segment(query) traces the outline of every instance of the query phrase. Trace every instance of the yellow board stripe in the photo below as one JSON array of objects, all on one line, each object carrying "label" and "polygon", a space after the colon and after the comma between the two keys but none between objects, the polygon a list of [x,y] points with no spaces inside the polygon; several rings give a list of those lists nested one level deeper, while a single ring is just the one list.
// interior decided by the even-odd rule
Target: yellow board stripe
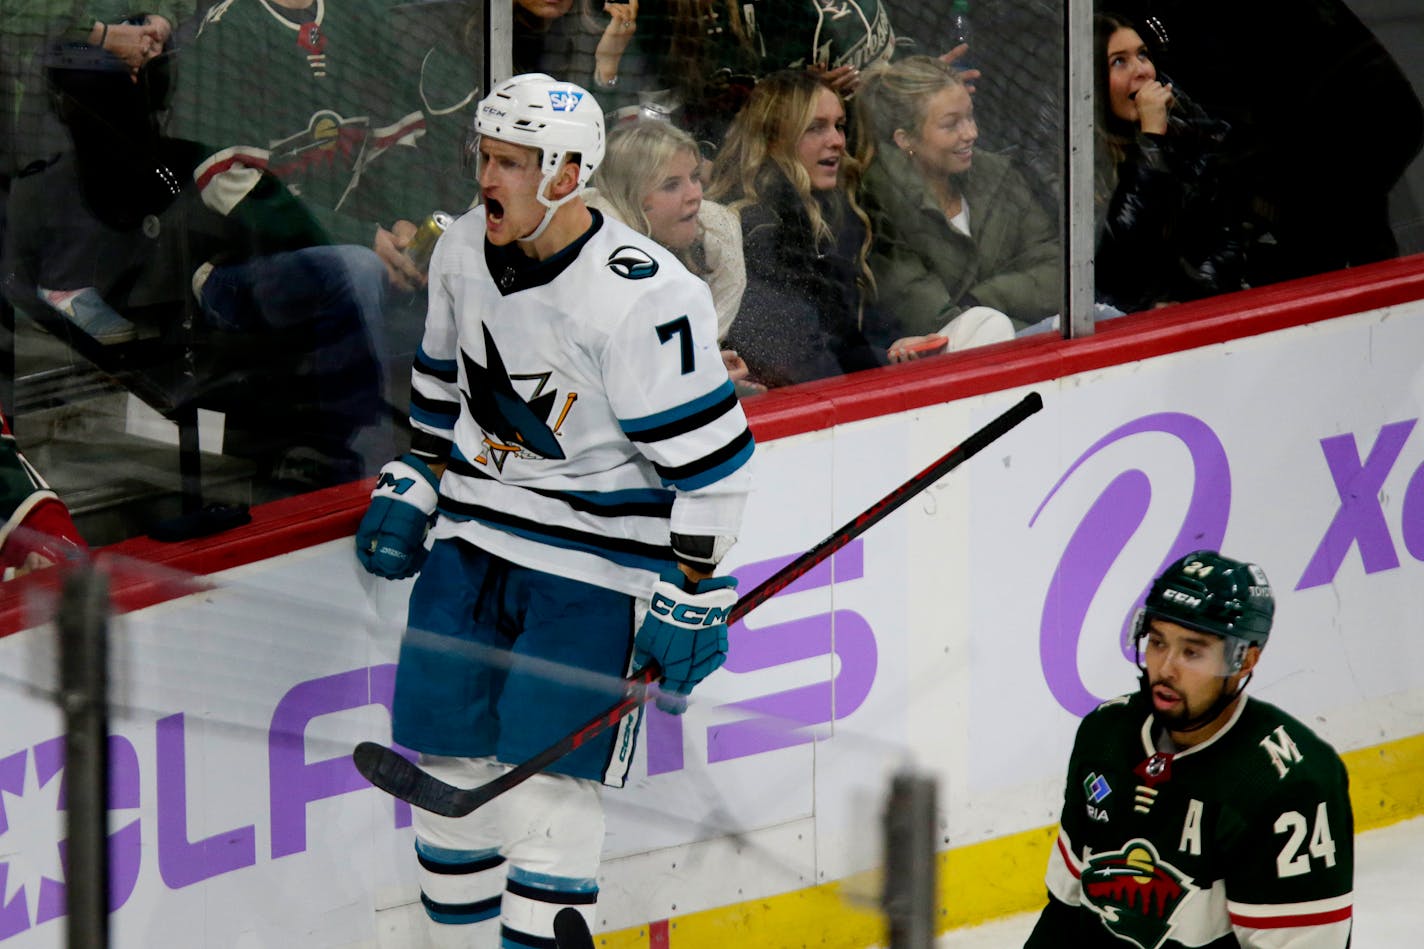
[{"label": "yellow board stripe", "polygon": [[1424,734],[1346,753],[1342,757],[1350,774],[1352,808],[1357,832],[1389,825],[1424,813]]},{"label": "yellow board stripe", "polygon": [[[885,944],[888,938],[878,906],[880,874],[869,873],[818,886],[678,917],[666,922],[666,943],[661,928],[637,927],[595,936],[597,945],[611,949],[723,949],[729,946],[754,946],[758,949],[799,949],[808,945],[850,949]],[[937,859],[939,908],[938,932],[1040,908],[1045,900],[1044,871],[1057,828],[1052,825],[941,852]],[[1357,833],[1424,814],[1424,734],[1342,754],[1351,780],[1351,799]]]}]

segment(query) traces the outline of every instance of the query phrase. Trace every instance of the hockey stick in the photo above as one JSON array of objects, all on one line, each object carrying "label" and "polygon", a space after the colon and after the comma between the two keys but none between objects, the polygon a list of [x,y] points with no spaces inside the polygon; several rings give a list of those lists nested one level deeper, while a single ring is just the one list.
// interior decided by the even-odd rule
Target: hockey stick
[{"label": "hockey stick", "polygon": [[[352,754],[357,768],[373,785],[414,806],[447,817],[463,816],[524,781],[616,723],[645,700],[648,686],[660,676],[656,665],[650,665],[623,681],[623,697],[584,725],[492,781],[474,788],[457,788],[435,778],[392,749],[374,742],[360,742]],[[917,475],[912,477],[740,598],[728,616],[729,627],[918,494],[1042,408],[1042,398],[1033,391]]]}]

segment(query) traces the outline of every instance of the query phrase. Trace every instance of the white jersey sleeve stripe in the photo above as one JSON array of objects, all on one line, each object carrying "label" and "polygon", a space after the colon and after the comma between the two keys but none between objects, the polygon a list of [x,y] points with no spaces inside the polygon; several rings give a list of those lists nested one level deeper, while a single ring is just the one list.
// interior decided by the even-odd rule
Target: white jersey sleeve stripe
[{"label": "white jersey sleeve stripe", "polygon": [[193,176],[203,203],[211,209],[224,216],[229,215],[261,181],[263,171],[268,167],[270,152],[260,149],[236,146],[216,152],[194,170]]},{"label": "white jersey sleeve stripe", "polygon": [[441,515],[456,523],[466,520],[474,520],[516,536],[550,547],[594,554],[621,566],[659,573],[675,559],[670,543],[661,545],[585,531],[531,520],[487,507],[442,497],[439,510]]},{"label": "white jersey sleeve stripe", "polygon": [[1312,921],[1302,922],[1295,927],[1279,927],[1261,928],[1234,924],[1233,932],[1239,945],[1245,949],[1346,949],[1351,943],[1352,921],[1348,917],[1334,921]]},{"label": "white jersey sleeve stripe", "polygon": [[413,422],[448,436],[453,430],[461,409],[457,381],[457,368],[455,360],[436,359],[431,357],[422,348],[417,350],[413,363],[410,415]]},{"label": "white jersey sleeve stripe", "polygon": [[1072,848],[1066,832],[1060,828],[1059,834],[1050,853],[1045,881],[1048,890],[1055,898],[1069,906],[1078,906],[1081,902],[1081,868],[1072,853]]},{"label": "white jersey sleeve stripe", "polygon": [[654,468],[664,484],[673,486],[682,491],[694,491],[723,480],[743,466],[750,458],[754,450],[754,440],[749,429],[744,428],[739,435],[721,448],[693,462],[675,467],[654,463]]},{"label": "white jersey sleeve stripe", "polygon": [[630,440],[636,442],[652,442],[672,438],[699,429],[730,411],[738,405],[733,384],[729,381],[703,396],[676,407],[638,419],[620,419],[619,424]]},{"label": "white jersey sleeve stripe", "polygon": [[1258,929],[1318,925],[1330,923],[1350,918],[1352,914],[1353,892],[1341,896],[1306,902],[1275,904],[1247,904],[1228,901],[1228,910],[1233,924]]},{"label": "white jersey sleeve stripe", "polygon": [[565,505],[572,510],[608,517],[625,517],[634,516],[664,519],[670,517],[676,494],[669,489],[644,488],[602,491],[571,491],[541,488],[526,485],[516,486],[502,484],[464,458],[454,447],[447,469],[457,475],[479,479],[486,482],[492,493],[490,497],[495,506],[505,507],[497,502],[501,494],[508,495],[512,501],[521,492],[527,492]]}]

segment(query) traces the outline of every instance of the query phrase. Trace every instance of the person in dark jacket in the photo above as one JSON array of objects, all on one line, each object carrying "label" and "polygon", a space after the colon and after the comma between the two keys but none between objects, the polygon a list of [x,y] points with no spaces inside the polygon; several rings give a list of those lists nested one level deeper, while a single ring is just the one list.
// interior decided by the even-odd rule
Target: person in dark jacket
[{"label": "person in dark jacket", "polygon": [[782,70],[761,79],[735,120],[713,166],[709,195],[740,213],[748,283],[739,314],[723,346],[741,354],[756,381],[771,386],[799,383],[886,364],[885,350],[868,343],[862,330],[868,296],[874,289],[868,266],[869,221],[854,197],[860,166],[846,151],[845,108],[840,96],[820,77],[804,70]]},{"label": "person in dark jacket", "polygon": [[1392,258],[1399,252],[1389,216],[1389,194],[1424,145],[1424,108],[1409,79],[1381,43],[1342,0],[1113,0],[1113,9],[1144,27],[1158,64],[1209,113],[1231,125],[1226,145],[1233,172],[1248,190],[1256,223],[1271,239],[1252,243],[1246,279],[1252,286]]},{"label": "person in dark jacket", "polygon": [[[382,302],[387,289],[385,267],[369,247],[330,244],[323,229],[302,203],[249,150],[221,149],[163,134],[159,121],[169,90],[168,57],[156,57],[132,75],[123,61],[85,44],[59,44],[49,51],[47,71],[54,104],[75,146],[14,184],[0,283],[17,308],[49,307],[101,344],[174,337],[183,325],[226,333],[222,344],[191,334],[200,371],[193,384],[208,393],[235,388],[238,379],[263,392],[228,400],[225,444],[274,469],[294,450],[322,458],[321,485],[362,478],[372,460],[390,452],[383,409]],[[218,352],[246,340],[262,352],[245,357]],[[134,324],[125,333],[114,329],[126,320]]]},{"label": "person in dark jacket", "polygon": [[873,341],[897,340],[896,334],[949,336],[952,349],[1008,338],[1008,321],[1016,331],[1059,312],[1063,271],[1056,224],[1024,178],[1006,158],[975,149],[978,133],[972,100],[960,74],[950,64],[928,56],[911,56],[869,73],[857,98],[859,120],[873,141],[865,183],[866,202],[876,236],[870,263],[878,286],[881,313],[894,313],[898,322],[871,330]]},{"label": "person in dark jacket", "polygon": [[1114,13],[1095,16],[1095,69],[1098,138],[1095,165],[1095,199],[1098,239],[1094,265],[1097,300],[1128,313],[1242,288],[1248,207],[1223,164],[1223,143],[1230,129],[1223,123],[1213,119],[1157,72],[1147,45],[1133,24]]}]

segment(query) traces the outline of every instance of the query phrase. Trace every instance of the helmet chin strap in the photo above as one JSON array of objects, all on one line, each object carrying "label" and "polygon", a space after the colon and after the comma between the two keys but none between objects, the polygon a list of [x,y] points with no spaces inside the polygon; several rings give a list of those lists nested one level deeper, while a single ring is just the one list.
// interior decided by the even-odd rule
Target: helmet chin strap
[{"label": "helmet chin strap", "polygon": [[538,239],[545,231],[559,208],[583,192],[580,186],[562,198],[555,200],[546,197],[545,193],[554,180],[557,174],[557,169],[544,175],[536,198],[546,207],[546,211],[539,225],[529,234],[518,239],[520,243],[532,242]]}]

